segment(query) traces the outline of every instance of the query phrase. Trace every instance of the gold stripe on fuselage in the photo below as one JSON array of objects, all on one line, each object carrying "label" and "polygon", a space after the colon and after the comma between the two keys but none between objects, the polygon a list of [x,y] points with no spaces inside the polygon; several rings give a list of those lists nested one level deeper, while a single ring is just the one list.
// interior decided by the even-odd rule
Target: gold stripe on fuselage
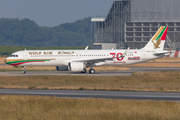
[{"label": "gold stripe on fuselage", "polygon": [[8,62],[21,61],[23,61],[23,59],[5,59],[4,61],[5,63]]}]

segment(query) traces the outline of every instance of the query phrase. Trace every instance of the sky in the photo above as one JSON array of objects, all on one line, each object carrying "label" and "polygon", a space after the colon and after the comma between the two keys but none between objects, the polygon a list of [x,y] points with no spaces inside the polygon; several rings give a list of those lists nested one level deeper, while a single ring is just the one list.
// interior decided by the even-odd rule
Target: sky
[{"label": "sky", "polygon": [[33,20],[40,26],[46,26],[51,27],[59,25],[63,23],[72,22],[74,22],[80,19],[82,19],[86,17],[103,16],[107,16],[108,13],[112,5],[114,0],[0,0],[0,18],[17,18],[21,19],[26,18]]}]

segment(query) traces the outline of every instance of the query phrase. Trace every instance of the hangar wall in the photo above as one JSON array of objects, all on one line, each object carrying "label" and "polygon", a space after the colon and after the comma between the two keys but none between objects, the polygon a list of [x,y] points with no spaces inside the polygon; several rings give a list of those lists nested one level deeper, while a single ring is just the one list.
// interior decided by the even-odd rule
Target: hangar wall
[{"label": "hangar wall", "polygon": [[158,29],[161,26],[168,25],[169,29],[167,37],[167,41],[165,45],[166,48],[176,49],[180,49],[180,34],[179,36],[180,28],[180,4],[179,0],[114,0],[110,10],[107,16],[103,17],[93,17],[91,21],[92,39],[93,43],[116,43],[117,48],[120,49],[130,47],[135,49],[138,48],[142,48]]}]

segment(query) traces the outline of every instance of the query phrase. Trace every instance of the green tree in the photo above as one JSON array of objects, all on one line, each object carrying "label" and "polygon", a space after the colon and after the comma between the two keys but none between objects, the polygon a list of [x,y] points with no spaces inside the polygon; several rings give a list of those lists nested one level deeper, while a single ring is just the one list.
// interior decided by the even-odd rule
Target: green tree
[{"label": "green tree", "polygon": [[1,46],[35,46],[39,47],[48,46],[54,46],[52,47],[59,46],[85,46],[90,45],[90,39],[91,34],[90,30],[91,26],[90,17],[71,23],[66,23],[58,26],[52,27],[47,27],[43,26],[43,27],[37,25],[34,21],[27,19],[17,19],[1,18],[0,21],[0,38]]}]

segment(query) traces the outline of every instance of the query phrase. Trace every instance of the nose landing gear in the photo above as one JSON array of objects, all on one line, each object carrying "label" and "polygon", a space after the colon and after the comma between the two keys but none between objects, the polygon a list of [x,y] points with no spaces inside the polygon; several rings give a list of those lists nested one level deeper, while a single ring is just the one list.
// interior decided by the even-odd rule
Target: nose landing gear
[{"label": "nose landing gear", "polygon": [[23,66],[23,70],[21,72],[22,74],[26,74],[26,69],[25,71],[26,67],[27,66]]}]

